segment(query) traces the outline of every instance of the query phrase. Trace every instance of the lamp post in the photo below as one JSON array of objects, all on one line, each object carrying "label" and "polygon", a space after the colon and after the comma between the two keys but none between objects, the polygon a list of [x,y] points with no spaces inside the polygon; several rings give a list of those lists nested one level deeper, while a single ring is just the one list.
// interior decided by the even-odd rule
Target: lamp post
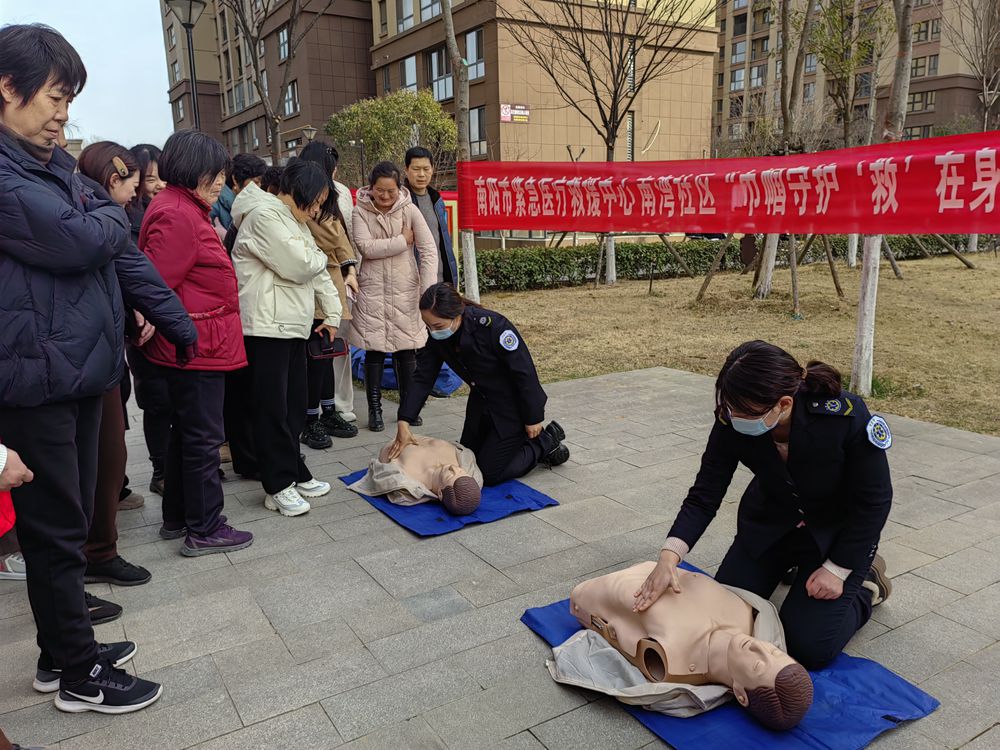
[{"label": "lamp post", "polygon": [[318,130],[310,124],[301,128],[301,132],[306,138],[307,142],[311,143],[317,134]]},{"label": "lamp post", "polygon": [[365,146],[363,138],[360,138],[356,140],[350,140],[349,143],[352,147],[359,147],[360,151],[361,177],[362,183],[367,177],[367,173],[365,161]]},{"label": "lamp post", "polygon": [[166,0],[166,4],[181,24],[185,30],[187,43],[192,102],[192,111],[195,128],[200,129],[200,111],[198,99],[197,80],[193,39],[193,29],[207,5],[206,0]]}]

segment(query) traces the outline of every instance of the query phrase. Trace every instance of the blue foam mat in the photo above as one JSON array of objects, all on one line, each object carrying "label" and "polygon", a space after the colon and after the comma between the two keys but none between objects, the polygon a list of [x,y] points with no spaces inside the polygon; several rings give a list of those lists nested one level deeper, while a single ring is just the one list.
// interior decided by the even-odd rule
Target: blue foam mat
[{"label": "blue foam mat", "polygon": [[[728,748],[743,750],[858,750],[865,747],[879,735],[905,721],[918,719],[928,715],[940,705],[939,701],[876,662],[841,654],[828,668],[810,673],[814,684],[814,703],[799,726],[785,732],[771,731],[759,724],[737,704],[731,703],[697,716],[686,718],[672,717],[632,706],[620,704],[648,729],[677,750],[710,750]],[[528,609],[520,618],[527,626],[552,646],[560,645],[581,627],[570,611],[567,599],[542,607]]]},{"label": "blue foam mat", "polygon": [[[518,512],[558,505],[556,500],[516,480],[512,480],[501,484],[483,489],[480,505],[471,515],[453,516],[439,503],[433,502],[407,506],[396,505],[384,498],[361,495],[373,506],[412,532],[421,536],[435,536],[455,531],[470,524],[491,522]],[[364,469],[340,478],[345,485],[350,485],[363,477],[368,470]]]}]

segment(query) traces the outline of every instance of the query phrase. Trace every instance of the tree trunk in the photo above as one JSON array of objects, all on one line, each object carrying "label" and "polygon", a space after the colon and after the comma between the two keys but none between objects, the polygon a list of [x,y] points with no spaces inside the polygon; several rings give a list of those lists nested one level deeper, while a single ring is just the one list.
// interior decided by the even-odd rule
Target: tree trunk
[{"label": "tree trunk", "polygon": [[[469,90],[468,69],[459,49],[456,38],[451,0],[442,0],[442,14],[445,28],[446,44],[452,68],[455,87],[455,111],[457,134],[457,158],[459,163],[468,163],[471,158],[471,149],[469,127]],[[462,272],[465,296],[474,302],[480,301],[475,243],[473,231],[461,227],[460,232],[462,259]]]},{"label": "tree trunk", "polygon": [[861,282],[859,294],[857,324],[850,387],[850,391],[866,397],[871,395],[876,307],[882,235],[865,236],[863,251]]},{"label": "tree trunk", "polygon": [[[610,286],[616,284],[617,279],[615,247],[615,237],[613,233],[609,232],[605,235],[605,248],[606,262],[605,283]],[[613,162],[615,158],[615,141],[612,139],[606,142],[606,153],[607,161]]]},{"label": "tree trunk", "polygon": [[719,249],[703,282],[696,297],[696,302],[701,302],[710,284],[712,279],[717,272],[734,236],[730,233],[725,238],[721,244]]},{"label": "tree trunk", "polygon": [[279,166],[281,157],[280,136],[280,127],[281,121],[277,119],[273,119],[269,121],[268,125],[271,138],[270,151],[272,162],[272,166]]},{"label": "tree trunk", "polygon": [[969,254],[978,252],[978,248],[979,234],[970,234],[969,237],[968,244],[966,249]]},{"label": "tree trunk", "polygon": [[779,238],[779,234],[770,234],[766,237],[761,255],[760,268],[754,292],[754,299],[766,299],[771,291]]},{"label": "tree trunk", "polygon": [[853,268],[857,267],[857,258],[860,234],[849,234],[847,237],[847,263],[848,267]]},{"label": "tree trunk", "polygon": [[796,237],[794,234],[790,236],[788,253],[790,270],[793,305],[792,315],[794,319],[801,319],[801,314],[799,294],[797,264],[797,258]]},{"label": "tree trunk", "polygon": [[842,300],[845,296],[840,282],[834,259],[830,240],[828,236],[824,234],[823,239],[824,250],[835,286],[838,297]]}]

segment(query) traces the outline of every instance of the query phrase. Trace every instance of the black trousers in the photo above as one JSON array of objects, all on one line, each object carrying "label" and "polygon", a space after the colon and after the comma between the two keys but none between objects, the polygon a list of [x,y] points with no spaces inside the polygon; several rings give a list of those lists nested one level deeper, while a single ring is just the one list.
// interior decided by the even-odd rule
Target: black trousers
[{"label": "black trousers", "polygon": [[[138,348],[128,345],[127,350],[129,366],[132,372],[137,403],[143,412],[143,432],[153,470],[154,477],[163,478],[167,451],[170,438],[170,414],[169,389],[166,381],[160,372],[160,368],[148,361]],[[123,392],[123,399],[127,401],[127,395]]]},{"label": "black trousers", "polygon": [[844,583],[842,596],[834,600],[822,600],[809,597],[805,587],[807,580],[824,561],[814,541],[806,528],[802,527],[793,530],[759,558],[753,558],[737,536],[716,573],[716,581],[751,591],[765,598],[769,598],[786,572],[797,565],[798,571],[780,611],[789,654],[809,669],[818,669],[832,661],[841,651],[857,630],[867,622],[872,612],[871,593],[862,587],[866,571],[853,571]]},{"label": "black trousers", "polygon": [[160,371],[168,385],[171,407],[171,429],[165,467],[162,513],[164,522],[185,524],[191,534],[204,536],[216,531],[224,502],[219,466],[219,449],[224,439],[223,408],[225,373],[160,367]]},{"label": "black trousers", "polygon": [[229,445],[234,470],[238,475],[252,476],[258,472],[258,464],[254,439],[253,414],[255,407],[252,392],[252,378],[248,367],[226,373],[225,381],[224,418],[226,439]]},{"label": "black trousers", "polygon": [[319,408],[323,399],[334,400],[335,385],[332,359],[313,359],[309,358],[307,362],[307,408]]},{"label": "black trousers", "polygon": [[98,439],[103,399],[95,397],[22,409],[0,409],[0,436],[6,446],[18,452],[27,467],[35,473],[33,481],[13,490],[17,532],[27,568],[27,590],[38,633],[38,646],[63,672],[65,679],[74,680],[85,677],[97,659],[97,647],[84,596],[85,544],[93,508],[97,471]]},{"label": "black trousers", "polygon": [[536,467],[540,459],[555,447],[546,433],[542,433],[538,438],[529,439],[524,431],[505,436],[499,432],[489,412],[468,413],[460,442],[474,453],[486,485],[494,485],[524,476]]},{"label": "black trousers", "polygon": [[305,426],[307,402],[307,380],[306,341],[302,339],[283,339],[247,336],[245,340],[248,360],[253,409],[253,433],[262,485],[267,493],[272,495],[298,482],[310,481],[312,476],[301,457],[299,449],[299,438]]}]

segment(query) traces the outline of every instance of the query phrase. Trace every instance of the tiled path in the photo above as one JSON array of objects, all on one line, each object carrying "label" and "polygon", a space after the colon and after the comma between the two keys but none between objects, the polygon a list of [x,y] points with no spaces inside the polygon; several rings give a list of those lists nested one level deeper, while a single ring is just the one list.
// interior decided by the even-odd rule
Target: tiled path
[{"label": "tiled path", "polygon": [[[190,559],[179,556],[179,543],[158,540],[159,498],[148,496],[145,509],[119,514],[122,554],[154,572],[151,584],[135,588],[91,587],[126,608],[122,620],[97,628],[100,640],[133,639],[140,645],[134,668],[166,685],[163,699],[148,710],[125,717],[63,714],[29,686],[35,658],[33,626],[22,584],[0,581],[0,727],[18,741],[76,750],[168,750],[388,748],[625,750],[663,745],[612,702],[554,684],[543,666],[547,650],[517,619],[525,608],[566,597],[574,582],[654,556],[695,472],[711,420],[712,384],[706,377],[659,368],[549,385],[549,413],[565,426],[574,457],[563,468],[536,471],[525,481],[556,498],[562,505],[424,541],[410,535],[340,485],[335,477],[364,466],[386,437],[368,432],[307,457],[314,474],[335,484],[307,516],[287,520],[263,509],[261,487],[244,480],[226,482],[226,512],[233,523],[256,534],[254,546],[238,553]],[[897,498],[881,544],[896,592],[852,642],[849,651],[874,658],[918,684],[943,701],[935,715],[882,737],[874,747],[913,750],[1000,748],[1000,439],[902,418],[889,418],[897,441],[890,452]],[[749,476],[741,471],[719,515],[689,559],[709,571],[719,563],[734,533],[736,501]],[[461,428],[464,400],[432,401],[425,412],[426,433],[454,439]],[[143,490],[150,477],[136,411],[129,438],[132,485]]]}]

